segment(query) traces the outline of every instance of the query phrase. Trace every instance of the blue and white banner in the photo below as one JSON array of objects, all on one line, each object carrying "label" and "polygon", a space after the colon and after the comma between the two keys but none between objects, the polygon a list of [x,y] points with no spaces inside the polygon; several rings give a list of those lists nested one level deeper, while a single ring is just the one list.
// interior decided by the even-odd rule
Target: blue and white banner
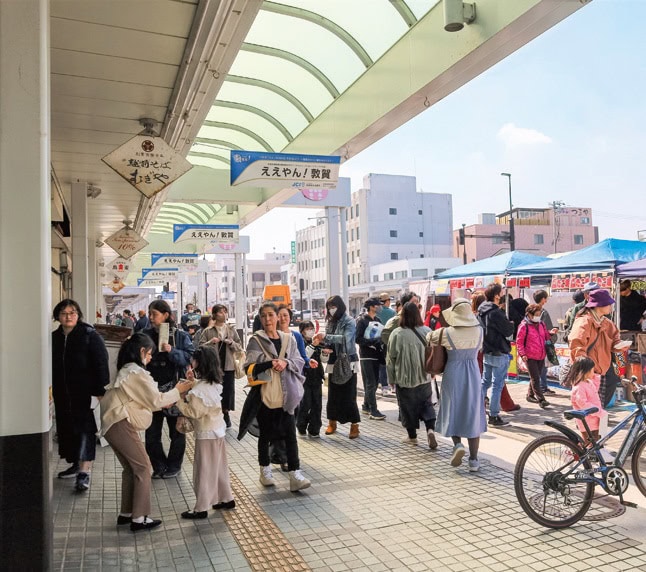
[{"label": "blue and white banner", "polygon": [[161,279],[167,280],[173,277],[180,269],[176,267],[174,268],[142,268],[142,279],[150,280]]},{"label": "blue and white banner", "polygon": [[327,156],[241,151],[231,151],[230,186],[248,186],[259,187],[313,189],[336,189],[339,175],[340,156]]},{"label": "blue and white banner", "polygon": [[156,267],[161,267],[168,266],[177,267],[181,270],[186,271],[192,271],[197,270],[198,254],[184,254],[162,253],[151,253],[151,266]]},{"label": "blue and white banner", "polygon": [[179,224],[173,224],[173,239],[174,243],[181,242],[208,243],[239,243],[239,225],[201,225]]},{"label": "blue and white banner", "polygon": [[169,280],[159,279],[137,278],[137,286],[148,287],[164,286]]}]

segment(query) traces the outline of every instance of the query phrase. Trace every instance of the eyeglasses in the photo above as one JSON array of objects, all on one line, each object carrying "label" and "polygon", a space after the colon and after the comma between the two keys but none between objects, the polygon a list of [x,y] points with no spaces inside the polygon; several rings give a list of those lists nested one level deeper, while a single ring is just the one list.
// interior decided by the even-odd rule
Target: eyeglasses
[{"label": "eyeglasses", "polygon": [[72,312],[61,312],[60,311],[59,316],[64,317],[72,317],[79,314],[75,311]]}]

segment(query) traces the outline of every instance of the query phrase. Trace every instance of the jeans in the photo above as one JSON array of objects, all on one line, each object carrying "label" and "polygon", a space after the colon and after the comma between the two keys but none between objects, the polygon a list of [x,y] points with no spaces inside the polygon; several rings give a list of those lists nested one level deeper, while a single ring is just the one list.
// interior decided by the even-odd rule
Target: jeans
[{"label": "jeans", "polygon": [[500,412],[500,401],[502,390],[504,386],[509,366],[509,358],[507,354],[496,356],[492,354],[485,354],[483,361],[483,375],[482,386],[483,398],[486,397],[489,388],[492,387],[492,391],[490,401],[490,417],[497,417]]},{"label": "jeans", "polygon": [[389,382],[387,374],[387,366],[384,364],[380,364],[379,369],[378,385],[380,385],[384,388],[388,388],[389,386]]},{"label": "jeans", "polygon": [[362,359],[360,362],[364,391],[364,396],[363,409],[373,414],[378,413],[376,398],[377,381],[378,379],[380,366],[378,360],[374,360]]},{"label": "jeans", "polygon": [[[155,472],[161,474],[165,472],[173,472],[178,471],[181,467],[185,451],[186,443],[185,435],[176,430],[177,417],[166,417],[160,410],[152,413],[153,418],[150,426],[145,433],[145,446],[152,465]],[[168,425],[170,440],[170,444],[168,456],[164,453],[161,440],[164,419],[166,419]]]}]

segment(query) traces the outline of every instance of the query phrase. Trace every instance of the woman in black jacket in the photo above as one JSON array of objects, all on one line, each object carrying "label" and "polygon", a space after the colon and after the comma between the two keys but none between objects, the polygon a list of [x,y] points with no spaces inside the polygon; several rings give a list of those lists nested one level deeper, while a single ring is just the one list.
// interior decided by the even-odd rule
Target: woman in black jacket
[{"label": "woman in black jacket", "polygon": [[83,315],[78,302],[66,298],[57,304],[53,312],[53,318],[61,323],[59,328],[52,333],[52,387],[56,418],[59,455],[72,465],[69,468],[59,473],[58,478],[76,478],[75,488],[80,491],[89,490],[91,466],[95,457],[97,428],[92,408],[92,397],[102,398],[109,380],[108,354],[102,338],[92,326],[82,321]]}]

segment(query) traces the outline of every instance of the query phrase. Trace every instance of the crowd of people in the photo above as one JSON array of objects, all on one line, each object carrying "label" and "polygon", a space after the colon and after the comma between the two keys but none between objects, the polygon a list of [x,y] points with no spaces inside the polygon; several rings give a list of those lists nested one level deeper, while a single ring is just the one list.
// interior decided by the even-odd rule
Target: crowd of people
[{"label": "crowd of people", "polygon": [[[388,293],[366,299],[361,316],[353,319],[340,295],[331,296],[325,303],[325,333],[319,332],[311,321],[301,321],[298,332],[290,330],[291,308],[265,301],[257,314],[260,325],[245,347],[236,329],[229,324],[226,306],[215,305],[210,316],[201,316],[194,329],[193,307],[188,306],[178,325],[167,302],[156,299],[132,326],[133,332],[119,350],[116,379],[109,380],[108,354],[102,338],[84,319],[80,306],[73,299],[62,300],[54,309],[53,318],[61,324],[52,334],[53,397],[55,406],[59,455],[71,465],[57,476],[75,479],[74,487],[81,492],[89,489],[99,427],[123,468],[121,506],[117,525],[129,524],[132,531],[156,528],[162,521],[151,517],[151,479],[172,479],[180,473],[186,446],[186,431],[194,431],[196,444],[193,476],[196,504],[180,515],[187,519],[207,519],[209,509],[234,509],[224,438],[235,406],[235,378],[246,375],[250,389],[240,416],[238,440],[250,433],[258,438],[259,482],[266,487],[277,486],[271,464],[278,463],[288,474],[290,492],[304,490],[312,484],[300,468],[298,436],[316,439],[324,426],[322,400],[324,378],[328,375],[325,436],[333,436],[348,423],[348,439],[359,439],[362,416],[371,421],[383,421],[387,416],[378,410],[377,391],[395,392],[405,443],[416,445],[421,422],[429,450],[438,448],[437,434],[452,440],[451,466],[459,467],[468,451],[468,471],[479,471],[479,441],[486,428],[510,425],[500,412],[521,409],[510,397],[505,384],[511,358],[511,341],[515,339],[519,362],[530,376],[526,400],[549,408],[546,360],[548,349],[558,331],[544,307],[549,295],[544,289],[533,293],[533,303],[511,299],[500,284],[494,283],[469,299],[457,298],[443,312],[438,304],[431,306],[423,319],[419,296],[405,292],[392,311]],[[591,283],[575,295],[563,321],[563,333],[570,347],[573,407],[598,407],[585,440],[597,438],[617,381],[617,356],[627,347],[610,316],[615,302],[609,292]],[[643,296],[624,292],[631,284],[623,282],[621,291],[621,323],[640,328],[646,306]],[[435,372],[429,373],[429,348],[446,356],[439,388]],[[171,442],[167,453],[162,443],[164,419]],[[363,383],[363,402],[358,406],[358,373]]]}]

